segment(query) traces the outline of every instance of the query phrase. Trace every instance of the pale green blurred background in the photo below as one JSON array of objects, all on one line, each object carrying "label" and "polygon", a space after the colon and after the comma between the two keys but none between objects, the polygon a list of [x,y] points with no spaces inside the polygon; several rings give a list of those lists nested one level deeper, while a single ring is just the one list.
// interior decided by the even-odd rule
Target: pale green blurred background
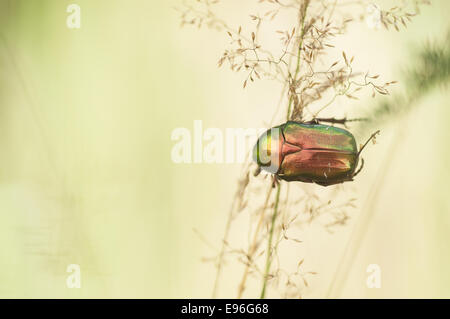
[{"label": "pale green blurred background", "polygon": [[[217,61],[228,42],[226,35],[193,28],[180,28],[176,0],[79,0],[75,2],[58,0],[0,0],[0,297],[210,297],[215,269],[200,260],[215,253],[198,238],[193,229],[198,229],[209,242],[219,246],[227,213],[240,171],[240,164],[174,164],[171,160],[171,131],[178,127],[192,128],[193,120],[202,119],[205,127],[261,127],[269,123],[279,98],[279,86],[267,81],[258,82],[246,90],[242,90],[243,75],[217,69]],[[433,91],[406,117],[396,119],[385,126],[376,146],[367,149],[365,170],[349,188],[360,201],[350,224],[332,235],[321,229],[310,230],[306,257],[308,268],[319,273],[311,282],[304,297],[324,297],[373,183],[384,160],[390,161],[388,176],[383,183],[369,224],[339,297],[450,297],[450,208],[449,91],[444,88]],[[357,25],[338,41],[338,48],[356,56],[355,65],[382,74],[385,79],[399,79],[402,67],[408,64],[412,48],[430,38],[438,37],[448,29],[450,2],[441,0],[424,9],[407,30],[399,33],[371,30]],[[222,16],[233,23],[247,18],[254,2],[228,1]],[[226,270],[219,297],[234,297],[242,269],[238,267]],[[378,263],[382,270],[382,289],[368,289],[365,283],[367,264]],[[81,265],[81,289],[66,288],[66,269],[69,264]],[[66,8],[71,2],[81,6],[81,29],[68,29]],[[351,104],[358,116],[358,106],[370,107],[373,100],[368,96]],[[400,131],[403,137],[394,151],[389,148],[390,141]],[[257,296],[257,292],[250,290],[247,296]]]}]

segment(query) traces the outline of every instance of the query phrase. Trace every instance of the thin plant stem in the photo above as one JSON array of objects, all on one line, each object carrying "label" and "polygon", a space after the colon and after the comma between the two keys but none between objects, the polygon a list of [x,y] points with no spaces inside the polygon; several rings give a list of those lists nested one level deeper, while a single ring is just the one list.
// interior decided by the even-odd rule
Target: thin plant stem
[{"label": "thin plant stem", "polygon": [[300,40],[298,49],[297,64],[294,76],[295,81],[296,80],[300,70],[301,55],[301,51],[303,47],[303,41],[305,33],[305,24],[307,11],[309,3],[309,1],[305,1],[305,8],[303,12],[301,14],[301,29]]},{"label": "thin plant stem", "polygon": [[[303,43],[305,32],[305,23],[307,11],[309,3],[309,0],[305,2],[305,8],[303,12],[300,12],[301,17],[300,18],[301,29],[300,40],[298,49],[297,60],[296,69],[293,78],[294,82],[298,80],[297,79],[300,69],[301,59],[301,52],[303,47]],[[293,100],[293,93],[290,94],[290,95],[287,113],[286,120],[289,120],[291,112]]]},{"label": "thin plant stem", "polygon": [[243,276],[239,285],[238,292],[238,297],[236,298],[241,298],[244,291],[247,278],[250,270],[250,266],[254,256],[259,246],[258,239],[258,235],[263,223],[264,218],[266,209],[267,209],[273,188],[274,187],[270,186],[263,208],[261,212],[259,220],[251,243],[249,249],[248,256],[247,254],[248,262],[245,268]]},{"label": "thin plant stem", "polygon": [[262,299],[264,299],[266,294],[267,281],[268,281],[269,274],[272,258],[272,252],[273,254],[272,247],[273,237],[275,226],[276,219],[278,214],[278,207],[280,195],[281,185],[279,182],[277,186],[277,191],[274,205],[274,209],[271,222],[269,233],[267,252],[267,256],[266,260],[264,273],[263,280],[263,284],[260,297]]},{"label": "thin plant stem", "polygon": [[225,255],[226,243],[231,226],[232,217],[236,201],[238,200],[235,198],[232,203],[228,216],[227,221],[225,228],[224,235],[221,248],[219,255],[215,280],[212,294],[212,298],[216,298],[219,286],[219,280],[221,275],[224,256]]},{"label": "thin plant stem", "polygon": [[[278,208],[281,186],[281,184],[277,184],[277,192],[274,205],[274,211],[272,217],[269,234],[267,255],[264,273],[263,278],[263,283],[262,290],[260,296],[261,300],[265,298],[268,278],[269,273],[272,259],[272,245],[274,229],[275,229],[276,220],[278,213]],[[297,81],[297,78],[300,71],[301,59],[301,53],[303,46],[303,42],[305,34],[305,24],[307,11],[310,1],[306,0],[304,4],[304,9],[300,13],[300,21],[301,27],[297,59],[295,72],[294,75],[294,82]],[[289,120],[292,107],[293,99],[293,93],[291,93],[289,100],[287,112],[286,119]]]},{"label": "thin plant stem", "polygon": [[[213,287],[212,298],[216,298],[219,287],[219,283],[224,261],[225,251],[227,244],[227,240],[230,232],[232,220],[233,220],[233,214],[238,200],[239,186],[237,190],[233,200],[229,211],[222,241],[222,244],[218,259],[217,265],[217,269]],[[249,164],[246,164],[243,171],[248,173],[249,168]]]}]

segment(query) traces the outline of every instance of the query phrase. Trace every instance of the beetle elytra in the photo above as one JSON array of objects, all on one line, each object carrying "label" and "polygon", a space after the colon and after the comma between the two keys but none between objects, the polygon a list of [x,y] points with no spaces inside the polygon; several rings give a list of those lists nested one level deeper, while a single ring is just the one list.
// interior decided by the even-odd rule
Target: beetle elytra
[{"label": "beetle elytra", "polygon": [[363,159],[358,170],[357,168],[361,152],[370,140],[374,139],[378,131],[372,135],[358,151],[354,136],[348,130],[332,126],[320,124],[316,121],[306,123],[290,121],[270,129],[259,138],[253,150],[253,158],[260,168],[275,175],[276,178],[288,181],[297,181],[317,184],[327,186],[350,181],[361,171],[364,163]]}]

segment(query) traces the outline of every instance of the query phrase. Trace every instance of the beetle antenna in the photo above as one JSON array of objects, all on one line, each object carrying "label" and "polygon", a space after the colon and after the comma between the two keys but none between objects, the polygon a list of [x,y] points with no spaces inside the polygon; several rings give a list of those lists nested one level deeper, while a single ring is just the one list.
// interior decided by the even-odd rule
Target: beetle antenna
[{"label": "beetle antenna", "polygon": [[370,141],[375,139],[376,137],[380,132],[380,130],[377,131],[370,136],[370,137],[360,149],[357,154],[357,156],[358,158],[360,154]]}]

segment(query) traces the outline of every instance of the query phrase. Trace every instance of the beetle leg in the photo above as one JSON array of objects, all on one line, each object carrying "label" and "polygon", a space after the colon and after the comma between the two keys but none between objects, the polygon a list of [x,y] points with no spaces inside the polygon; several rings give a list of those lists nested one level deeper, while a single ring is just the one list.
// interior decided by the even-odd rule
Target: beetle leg
[{"label": "beetle leg", "polygon": [[319,124],[319,123],[318,119],[313,119],[311,120],[303,123],[306,124],[310,125],[313,124]]},{"label": "beetle leg", "polygon": [[357,154],[358,158],[360,154],[370,141],[375,139],[376,137],[380,132],[380,130],[377,130],[377,131],[370,136],[370,137],[360,149]]},{"label": "beetle leg", "polygon": [[363,118],[347,119],[346,117],[341,119],[331,118],[316,118],[311,121],[312,122],[311,124],[317,123],[315,124],[322,122],[334,124],[340,124],[346,126],[347,123],[350,122],[362,121],[366,121],[368,119]]},{"label": "beetle leg", "polygon": [[253,174],[253,176],[257,177],[261,172],[261,168],[259,165],[255,170]]},{"label": "beetle leg", "polygon": [[364,166],[364,160],[365,159],[361,158],[361,164],[359,168],[352,176],[352,178],[356,176],[360,173]]},{"label": "beetle leg", "polygon": [[273,175],[272,187],[274,188],[279,185],[279,179],[277,175]]}]

